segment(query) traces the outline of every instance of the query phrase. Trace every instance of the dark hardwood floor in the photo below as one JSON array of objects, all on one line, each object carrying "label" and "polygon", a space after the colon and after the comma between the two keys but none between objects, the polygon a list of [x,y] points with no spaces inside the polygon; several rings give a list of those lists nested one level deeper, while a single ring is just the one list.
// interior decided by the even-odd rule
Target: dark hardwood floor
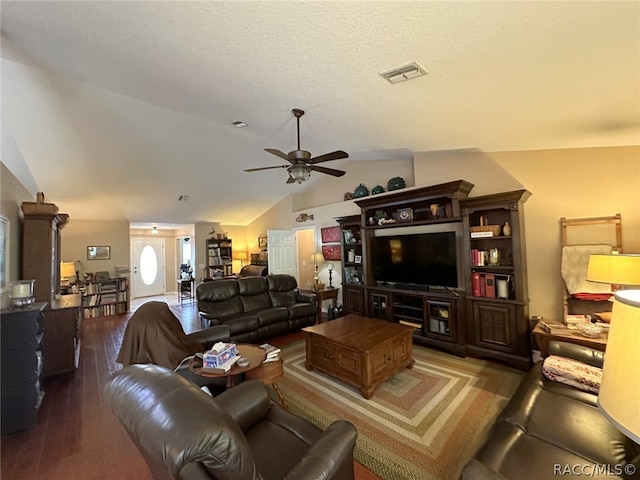
[{"label": "dark hardwood floor", "polygon": [[[127,321],[131,314],[83,320],[80,364],[74,376],[53,378],[45,381],[45,396],[38,414],[38,423],[35,428],[3,437],[0,444],[0,478],[8,480],[44,479],[51,480],[125,479],[147,480],[153,478],[141,455],[115,417],[102,402],[101,389],[108,376],[121,366],[115,362]],[[195,304],[189,303],[171,307],[183,324],[186,333],[200,329]],[[356,462],[356,480],[376,480],[380,478]],[[281,346],[302,337],[297,334],[273,339],[274,344]]]}]

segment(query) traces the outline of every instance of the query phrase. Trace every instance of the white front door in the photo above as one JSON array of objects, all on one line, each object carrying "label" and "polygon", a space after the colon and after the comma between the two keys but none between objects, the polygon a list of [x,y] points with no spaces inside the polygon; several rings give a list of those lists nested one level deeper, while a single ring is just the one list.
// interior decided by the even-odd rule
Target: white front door
[{"label": "white front door", "polygon": [[146,297],[148,296],[161,295],[165,293],[165,264],[164,266],[165,251],[164,238],[133,238],[131,241],[131,257],[133,265],[132,273],[133,277],[133,283],[132,298]]},{"label": "white front door", "polygon": [[288,274],[297,278],[296,243],[295,235],[293,230],[267,230],[268,244],[268,270],[270,274]]}]

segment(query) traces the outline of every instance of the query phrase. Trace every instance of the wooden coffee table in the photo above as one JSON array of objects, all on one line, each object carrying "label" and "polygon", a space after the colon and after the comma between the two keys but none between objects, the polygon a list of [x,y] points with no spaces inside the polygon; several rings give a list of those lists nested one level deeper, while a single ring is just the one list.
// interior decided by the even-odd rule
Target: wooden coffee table
[{"label": "wooden coffee table", "polygon": [[305,366],[308,370],[317,369],[357,387],[365,398],[369,399],[378,385],[404,368],[412,368],[414,361],[412,355],[412,327],[353,314],[349,314],[331,321],[304,328],[306,347],[306,359]]}]

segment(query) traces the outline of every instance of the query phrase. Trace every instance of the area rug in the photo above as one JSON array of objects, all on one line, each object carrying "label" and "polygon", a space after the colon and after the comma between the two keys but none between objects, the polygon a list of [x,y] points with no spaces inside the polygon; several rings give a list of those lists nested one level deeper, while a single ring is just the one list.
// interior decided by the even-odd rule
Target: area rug
[{"label": "area rug", "polygon": [[336,419],[346,419],[353,423],[359,432],[354,455],[357,460],[385,480],[448,480],[457,478],[462,468],[481,444],[490,426],[511,397],[523,377],[523,373],[509,367],[482,360],[460,357],[414,345],[413,352],[415,363],[413,368],[404,370],[378,386],[370,400],[364,399],[358,389],[318,371],[307,371],[304,365],[305,357],[304,341],[299,341],[283,348],[285,375],[277,383],[292,411],[324,429]]}]

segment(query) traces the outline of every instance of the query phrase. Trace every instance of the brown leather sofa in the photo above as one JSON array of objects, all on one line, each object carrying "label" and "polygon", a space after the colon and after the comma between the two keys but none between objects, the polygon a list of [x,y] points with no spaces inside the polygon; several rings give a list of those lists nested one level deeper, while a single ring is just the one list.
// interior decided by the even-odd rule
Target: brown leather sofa
[{"label": "brown leather sofa", "polygon": [[268,275],[264,277],[251,277],[203,282],[196,287],[196,295],[202,328],[223,324],[229,325],[231,340],[236,342],[259,343],[274,337],[296,331],[302,328],[316,323],[317,311],[317,299],[315,294],[303,294],[298,290],[296,279],[289,275]]},{"label": "brown leather sofa", "polygon": [[[535,480],[577,475],[603,479],[626,478],[640,479],[640,447],[628,439],[607,420],[598,409],[596,395],[547,379],[542,372],[542,362],[538,362],[528,373],[513,397],[499,416],[489,432],[488,438],[472,460],[464,468],[461,475],[462,480],[496,480],[500,479]],[[564,342],[551,341],[549,345],[549,353],[578,360],[584,363],[601,368],[604,360],[604,353],[585,347]],[[601,468],[611,468],[606,474]]]},{"label": "brown leather sofa", "polygon": [[103,388],[105,402],[116,415],[147,462],[155,479],[277,480],[349,480],[354,478],[353,451],[357,435],[355,427],[347,421],[339,420],[330,425],[325,431],[270,401],[266,386],[258,380],[249,380],[214,398],[204,393],[196,386],[170,370],[157,365],[132,365],[115,372]]}]

